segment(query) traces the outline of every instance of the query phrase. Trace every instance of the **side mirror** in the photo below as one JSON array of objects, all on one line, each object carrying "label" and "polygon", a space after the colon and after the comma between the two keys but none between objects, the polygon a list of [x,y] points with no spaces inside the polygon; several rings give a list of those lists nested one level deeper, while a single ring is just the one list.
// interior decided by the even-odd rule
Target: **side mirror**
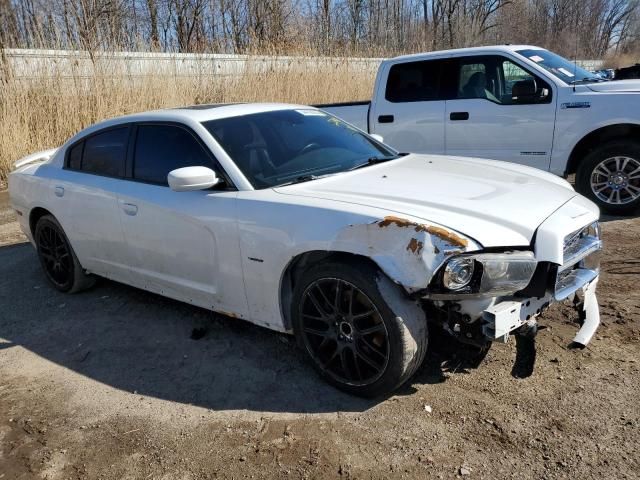
[{"label": "side mirror", "polygon": [[381,143],[384,143],[384,137],[378,134],[370,134],[368,135],[377,141]]},{"label": "side mirror", "polygon": [[174,191],[178,192],[200,190],[209,188],[219,183],[220,181],[215,172],[209,168],[202,166],[193,166],[176,169],[170,172],[167,177],[169,187]]},{"label": "side mirror", "polygon": [[529,103],[539,99],[540,97],[537,93],[537,87],[535,79],[529,79],[516,82],[512,88],[512,103]]}]

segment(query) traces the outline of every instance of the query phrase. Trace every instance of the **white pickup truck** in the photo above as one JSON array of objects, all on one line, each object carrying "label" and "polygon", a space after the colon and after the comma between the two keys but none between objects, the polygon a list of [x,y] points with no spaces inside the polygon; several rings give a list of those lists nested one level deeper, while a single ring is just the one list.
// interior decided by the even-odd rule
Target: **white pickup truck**
[{"label": "white pickup truck", "polygon": [[629,214],[640,209],[640,80],[609,81],[578,67],[568,60],[539,47],[518,45],[503,45],[442,51],[398,57],[381,62],[371,101],[317,106],[364,130],[384,137],[385,142],[400,151],[480,157],[518,163],[549,171],[564,177],[576,173],[575,188],[610,214]]}]

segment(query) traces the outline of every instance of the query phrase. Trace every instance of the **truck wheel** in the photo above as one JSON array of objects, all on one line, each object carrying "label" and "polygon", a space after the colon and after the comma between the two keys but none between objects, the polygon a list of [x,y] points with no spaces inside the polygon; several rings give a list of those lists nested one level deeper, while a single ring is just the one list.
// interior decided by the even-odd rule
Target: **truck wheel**
[{"label": "truck wheel", "polygon": [[42,267],[49,281],[57,290],[67,293],[74,293],[90,287],[95,283],[95,278],[86,274],[79,262],[60,224],[52,215],[44,215],[37,222],[34,235],[38,256]]},{"label": "truck wheel", "polygon": [[603,211],[613,215],[627,215],[636,212],[640,207],[640,143],[630,140],[615,140],[604,144],[591,151],[583,160],[579,166],[576,175],[576,189],[581,193],[596,203]]},{"label": "truck wheel", "polygon": [[422,363],[427,348],[428,334],[425,313],[419,305],[406,297],[400,288],[374,267],[364,263],[329,262],[310,267],[295,286],[292,301],[292,315],[294,331],[299,343],[310,357],[315,368],[327,381],[343,391],[365,397],[374,397],[390,393],[410,378]]}]

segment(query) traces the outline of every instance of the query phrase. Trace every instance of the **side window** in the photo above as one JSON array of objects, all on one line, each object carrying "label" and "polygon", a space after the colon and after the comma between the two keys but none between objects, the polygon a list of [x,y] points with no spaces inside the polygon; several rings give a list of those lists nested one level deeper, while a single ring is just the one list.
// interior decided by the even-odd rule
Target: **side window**
[{"label": "side window", "polygon": [[[129,127],[121,127],[102,132],[88,137],[84,142],[84,150],[82,157],[80,169],[85,172],[114,177],[123,177],[125,172],[125,162]],[[70,154],[69,163],[70,168],[73,168],[71,164],[74,160],[72,157],[78,154],[72,151]]]},{"label": "side window", "polygon": [[395,64],[390,69],[387,82],[385,95],[385,99],[393,103],[441,100],[440,89],[440,81],[443,69],[444,61],[440,60],[430,60]]},{"label": "side window", "polygon": [[536,77],[512,61],[502,56],[493,55],[488,56],[464,57],[458,60],[457,77],[457,93],[455,99],[483,99],[503,105],[520,104],[547,103],[551,100],[549,84]]},{"label": "side window", "polygon": [[469,64],[464,64],[460,66],[458,83],[459,87],[459,98],[477,98],[483,95],[478,92],[482,89],[483,91],[486,86],[486,67],[484,63],[473,63]]},{"label": "side window", "polygon": [[68,167],[75,170],[80,170],[81,168],[82,155],[84,146],[84,140],[74,146],[69,150],[68,157]]},{"label": "side window", "polygon": [[498,66],[498,71],[502,78],[502,103],[507,104],[525,104],[548,103],[551,101],[551,89],[547,82],[533,75],[518,65],[508,59],[500,58]]},{"label": "side window", "polygon": [[500,95],[496,72],[492,65],[494,65],[490,57],[472,57],[460,59],[459,65],[457,83],[458,86],[457,99],[485,99],[499,103],[498,99]]},{"label": "side window", "polygon": [[168,125],[138,125],[133,164],[133,179],[167,186],[167,176],[170,171],[179,168],[191,166],[201,166],[214,167],[209,155],[191,133],[180,127]]},{"label": "side window", "polygon": [[504,78],[504,96],[511,100],[514,83],[525,81],[530,81],[534,79],[534,77],[519,66],[506,59],[501,62],[501,66]]}]

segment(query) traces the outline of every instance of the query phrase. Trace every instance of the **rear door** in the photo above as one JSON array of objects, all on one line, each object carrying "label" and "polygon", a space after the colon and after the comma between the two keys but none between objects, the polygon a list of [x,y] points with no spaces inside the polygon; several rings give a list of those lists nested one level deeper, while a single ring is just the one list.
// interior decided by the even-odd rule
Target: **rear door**
[{"label": "rear door", "polygon": [[118,190],[124,182],[126,154],[131,128],[126,124],[107,128],[88,135],[68,148],[63,169],[58,171],[58,177],[51,180],[51,206],[53,212],[65,231],[83,267],[93,272],[110,277],[121,278],[127,275],[129,259],[120,222],[116,197]]},{"label": "rear door", "polygon": [[[247,309],[242,277],[236,218],[236,191],[209,150],[191,129],[181,124],[167,123],[143,123],[134,127],[128,175],[131,179],[118,195],[118,206],[125,237],[131,253],[133,271],[142,287],[161,294],[207,308],[243,314]],[[204,166],[212,169],[225,180],[222,184],[207,190],[180,192],[171,191],[167,183],[167,174],[172,170],[189,166]]]},{"label": "rear door", "polygon": [[[455,80],[456,90],[446,104],[446,154],[451,155],[469,156],[509,161],[547,170],[550,162],[555,122],[555,94],[551,84],[511,59],[501,55],[460,57],[455,68]],[[537,88],[536,98],[513,98],[513,87],[533,80]]]},{"label": "rear door", "polygon": [[445,149],[445,101],[442,89],[446,83],[444,73],[447,60],[443,59],[410,61],[390,65],[386,85],[376,93],[375,100],[371,106],[370,121],[371,133],[382,135],[386,143],[403,152],[426,153],[444,153]]}]

